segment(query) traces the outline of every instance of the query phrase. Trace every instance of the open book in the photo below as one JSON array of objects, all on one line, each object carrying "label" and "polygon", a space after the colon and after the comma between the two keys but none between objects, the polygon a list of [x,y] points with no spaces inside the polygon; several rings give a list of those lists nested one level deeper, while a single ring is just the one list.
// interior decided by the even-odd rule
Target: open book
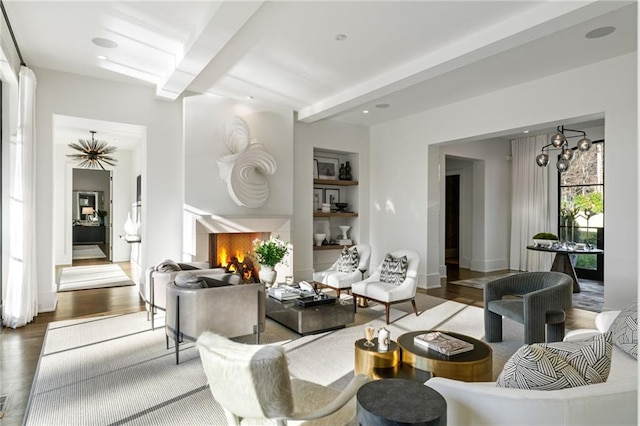
[{"label": "open book", "polygon": [[474,348],[473,344],[462,340],[441,332],[431,332],[429,333],[421,334],[414,337],[414,343],[448,356],[457,354],[473,350]]}]

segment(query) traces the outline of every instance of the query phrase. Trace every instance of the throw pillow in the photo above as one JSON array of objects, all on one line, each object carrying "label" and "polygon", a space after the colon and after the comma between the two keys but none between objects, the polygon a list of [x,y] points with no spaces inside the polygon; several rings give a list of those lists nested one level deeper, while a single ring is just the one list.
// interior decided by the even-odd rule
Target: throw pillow
[{"label": "throw pillow", "polygon": [[405,280],[408,267],[408,260],[406,256],[404,256],[397,258],[388,253],[387,253],[383,262],[380,273],[380,281],[396,285],[400,285]]},{"label": "throw pillow", "polygon": [[357,267],[359,263],[359,256],[356,248],[350,250],[345,246],[341,252],[338,263],[337,270],[340,272],[350,273],[354,271]]},{"label": "throw pillow", "polygon": [[613,343],[623,351],[631,355],[637,359],[638,341],[637,302],[634,303],[623,309],[613,322],[609,331],[611,331],[613,335]]},{"label": "throw pillow", "polygon": [[174,280],[175,285],[179,287],[196,289],[199,288],[207,288],[207,283],[203,280],[196,276],[192,273],[183,271],[184,272],[179,272],[176,276]]},{"label": "throw pillow", "polygon": [[156,266],[155,270],[161,272],[167,272],[180,271],[181,269],[179,265],[175,262],[169,259],[166,259],[160,263]]},{"label": "throw pillow", "polygon": [[536,344],[522,346],[506,363],[496,382],[496,386],[501,387],[534,390],[554,390],[586,385],[587,383],[573,367],[558,355],[547,351]]},{"label": "throw pillow", "polygon": [[538,343],[540,347],[556,354],[564,359],[584,377],[588,384],[601,383],[606,381],[609,375],[611,363],[612,351],[612,332],[606,332],[592,337],[583,341],[577,341],[546,343]]},{"label": "throw pillow", "polygon": [[501,387],[536,390],[553,390],[587,385],[606,381],[610,370],[612,345],[611,340],[611,333],[604,333],[583,341],[532,344],[523,346],[508,360],[498,378],[496,386]]},{"label": "throw pillow", "polygon": [[178,262],[177,265],[179,266],[180,270],[186,271],[189,270],[199,270],[202,269],[195,266],[184,263],[182,263]]}]

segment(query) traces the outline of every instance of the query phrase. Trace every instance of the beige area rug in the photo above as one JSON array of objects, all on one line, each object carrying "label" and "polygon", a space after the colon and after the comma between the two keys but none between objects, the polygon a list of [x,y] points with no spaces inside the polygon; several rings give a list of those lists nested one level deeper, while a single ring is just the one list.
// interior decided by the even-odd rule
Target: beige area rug
[{"label": "beige area rug", "polygon": [[97,265],[70,267],[64,268],[60,271],[58,292],[98,288],[124,286],[134,285],[134,283],[118,264],[106,264],[104,265]]},{"label": "beige area rug", "polygon": [[74,245],[72,248],[72,260],[91,259],[101,259],[107,257],[105,253],[101,249],[98,245]]},{"label": "beige area rug", "polygon": [[[152,331],[145,311],[132,314],[49,323],[35,377],[25,419],[25,425],[76,424],[137,424],[141,425],[210,424],[225,424],[224,415],[206,387],[206,379],[195,344],[181,344],[181,365],[175,365],[173,348],[166,350],[162,316],[157,320],[160,327]],[[303,337],[269,319],[260,343],[282,344],[287,350],[291,373],[297,377],[339,389],[343,388],[353,376],[354,360],[354,341],[363,337],[365,324],[378,328],[385,326],[383,306],[374,305],[365,309],[358,308],[355,322],[347,328]],[[422,329],[450,330],[479,338],[483,336],[483,314],[481,309],[419,293],[417,300],[420,316],[413,314],[410,303],[398,305],[391,312],[392,324],[386,326],[394,339],[404,332]],[[504,343],[492,343],[494,378],[500,372],[508,357],[522,345],[522,325],[505,319]],[[238,341],[254,342],[255,337],[248,336]]]}]

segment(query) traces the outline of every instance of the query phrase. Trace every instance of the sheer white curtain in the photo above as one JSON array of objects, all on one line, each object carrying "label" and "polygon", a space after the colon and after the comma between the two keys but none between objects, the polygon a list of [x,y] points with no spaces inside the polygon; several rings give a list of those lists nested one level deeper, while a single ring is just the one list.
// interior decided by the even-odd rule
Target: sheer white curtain
[{"label": "sheer white curtain", "polygon": [[18,119],[17,139],[10,156],[12,167],[9,185],[9,213],[8,218],[10,227],[9,268],[3,321],[6,326],[14,328],[27,324],[37,315],[38,303],[38,288],[36,278],[35,179],[35,93],[37,81],[32,70],[23,66],[20,71],[19,78]]},{"label": "sheer white curtain", "polygon": [[526,246],[531,244],[533,235],[539,232],[553,232],[550,228],[552,215],[549,204],[549,174],[552,167],[539,167],[535,162],[535,158],[541,151],[542,146],[547,145],[548,135],[536,136],[516,139],[511,141],[512,157],[512,176],[513,180],[512,193],[511,233],[510,256],[510,269],[524,271],[550,270],[552,255],[534,251],[527,250]]}]

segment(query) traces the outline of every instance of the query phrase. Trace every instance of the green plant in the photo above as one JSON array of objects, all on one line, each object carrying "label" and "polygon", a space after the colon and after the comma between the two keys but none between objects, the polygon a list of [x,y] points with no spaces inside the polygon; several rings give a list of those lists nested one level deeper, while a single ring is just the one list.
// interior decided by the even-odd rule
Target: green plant
[{"label": "green plant", "polygon": [[96,213],[98,217],[103,218],[107,216],[107,211],[105,210],[97,210]]},{"label": "green plant", "polygon": [[538,233],[533,236],[533,239],[550,240],[558,240],[558,238],[555,234],[551,233],[541,232],[543,233]]},{"label": "green plant", "polygon": [[276,237],[271,237],[269,240],[265,241],[257,239],[253,241],[254,247],[254,254],[255,258],[259,264],[270,266],[272,267],[281,262],[289,250],[289,244]]}]

